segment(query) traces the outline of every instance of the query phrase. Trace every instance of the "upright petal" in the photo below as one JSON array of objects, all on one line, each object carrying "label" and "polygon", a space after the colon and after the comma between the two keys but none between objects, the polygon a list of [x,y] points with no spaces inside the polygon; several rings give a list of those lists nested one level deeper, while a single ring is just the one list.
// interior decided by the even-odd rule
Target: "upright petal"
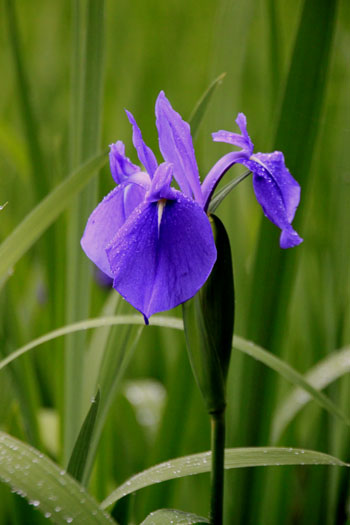
[{"label": "upright petal", "polygon": [[114,277],[114,286],[119,293],[148,319],[154,313],[170,309],[191,298],[201,287],[208,277],[216,259],[216,250],[209,221],[206,215],[200,206],[176,190],[176,199],[164,202],[160,222],[158,210],[160,203],[154,202],[142,202],[119,231],[107,249],[107,254]]},{"label": "upright petal", "polygon": [[228,143],[242,148],[242,154],[245,154],[248,159],[253,152],[254,146],[247,131],[247,124],[246,117],[243,113],[239,113],[237,117],[236,122],[241,131],[241,135],[239,134],[227,131],[221,130],[212,134],[213,141]]},{"label": "upright petal", "polygon": [[150,202],[155,202],[161,199],[174,199],[175,193],[174,189],[170,188],[172,177],[173,166],[168,163],[161,163],[157,169],[154,175],[149,192],[147,195],[147,200]]},{"label": "upright petal", "polygon": [[126,180],[131,175],[135,173],[140,171],[140,168],[131,162],[129,158],[125,156],[125,147],[122,141],[118,141],[115,143],[110,145],[110,154],[109,152],[110,167],[113,178],[117,184],[120,184]]},{"label": "upright petal", "polygon": [[125,110],[128,118],[133,128],[133,143],[138,155],[140,161],[150,176],[152,178],[158,164],[154,154],[152,150],[147,146],[143,140],[141,131],[137,124],[135,119],[131,113],[127,110]]},{"label": "upright petal", "polygon": [[118,186],[108,194],[92,213],[89,218],[81,241],[81,245],[85,253],[92,261],[99,268],[108,276],[113,277],[106,254],[106,247],[115,236],[117,232],[124,223],[126,219],[142,201],[146,192],[141,186],[130,184],[126,182]]},{"label": "upright petal", "polygon": [[201,206],[202,202],[202,196],[198,168],[195,156],[189,124],[183,120],[179,114],[174,110],[162,90],[157,98],[156,107],[156,123],[158,131],[160,150],[165,160],[174,165],[174,176],[184,194],[189,197],[193,197]]}]

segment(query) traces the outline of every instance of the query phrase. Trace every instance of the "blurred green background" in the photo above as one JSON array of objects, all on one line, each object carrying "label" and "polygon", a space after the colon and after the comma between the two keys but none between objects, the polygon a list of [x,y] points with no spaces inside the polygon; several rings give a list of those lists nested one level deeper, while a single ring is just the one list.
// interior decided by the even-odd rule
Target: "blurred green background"
[{"label": "blurred green background", "polygon": [[[234,118],[243,110],[256,151],[283,150],[288,168],[302,186],[302,198],[294,225],[306,242],[291,251],[280,252],[277,229],[268,223],[256,201],[249,177],[226,199],[217,212],[229,232],[234,263],[236,294],[236,333],[254,341],[287,361],[302,373],[333,352],[349,344],[350,176],[350,4],[345,0],[311,0],[288,2],[280,0],[203,0],[59,2],[8,0],[0,2],[0,62],[1,66],[0,129],[0,205],[9,202],[0,213],[0,241],[4,240],[36,204],[80,163],[119,139],[125,142],[127,155],[137,163],[124,107],[133,112],[147,142],[159,156],[154,118],[154,102],[161,88],[185,120],[210,82],[224,71],[227,75],[213,96],[194,146],[202,178],[228,146],[212,143],[210,133],[222,129],[235,130]],[[183,335],[161,328],[116,327],[59,339],[34,350],[0,373],[0,425],[3,430],[42,449],[57,461],[66,463],[97,382],[110,396],[104,410],[109,410],[89,489],[101,500],[120,482],[139,471],[165,459],[209,449],[209,423],[187,361]],[[114,186],[107,166],[15,266],[13,274],[1,287],[0,352],[4,355],[56,327],[105,312],[131,313],[133,309],[97,284],[94,272],[78,244],[87,219],[98,200]],[[335,467],[297,467],[247,469],[226,474],[226,524],[344,524],[349,517],[349,475]],[[292,387],[252,358],[234,352],[229,376],[227,447],[269,445],[276,408]],[[349,430],[340,422],[311,402],[289,425],[277,444],[320,450],[349,461]],[[136,523],[157,507],[175,507],[207,515],[210,477],[203,475],[158,485],[129,498]],[[1,485],[0,524],[41,523],[40,514]],[[346,375],[327,388],[327,393],[340,408],[350,414],[350,382]],[[237,166],[225,176],[225,183],[243,170]],[[103,371],[96,377],[100,359]]]}]

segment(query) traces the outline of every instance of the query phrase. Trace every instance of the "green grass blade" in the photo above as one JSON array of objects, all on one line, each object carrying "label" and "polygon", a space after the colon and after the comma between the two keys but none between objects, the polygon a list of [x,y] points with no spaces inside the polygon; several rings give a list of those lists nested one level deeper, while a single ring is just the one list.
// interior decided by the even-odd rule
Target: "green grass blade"
[{"label": "green grass blade", "polygon": [[209,86],[197,103],[191,114],[189,118],[189,122],[191,127],[191,132],[193,140],[195,140],[199,130],[200,125],[207,109],[210,101],[217,87],[221,84],[223,80],[227,73],[222,73],[215,79],[213,81]]},{"label": "green grass blade", "polygon": [[[102,113],[102,103],[104,71],[104,18],[105,0],[89,0],[81,4],[86,10],[86,28],[82,11],[79,7],[79,2],[75,2],[72,66],[76,66],[79,75],[72,71],[71,80],[72,100],[79,101],[79,114],[73,104],[71,107],[70,134],[73,139],[70,152],[70,161],[74,164],[77,159],[81,162],[99,150]],[[66,322],[72,322],[89,316],[91,287],[91,263],[80,248],[80,239],[84,230],[86,220],[96,206],[97,196],[97,181],[92,180],[78,198],[70,210],[68,220],[67,243]],[[64,443],[63,450],[64,460],[67,461],[78,433],[83,418],[84,408],[83,392],[84,388],[80,364],[84,361],[85,343],[85,334],[77,334],[66,341],[64,390],[65,388],[64,409]],[[81,46],[81,37],[84,33],[84,46]],[[73,122],[77,117],[77,124]]]},{"label": "green grass blade", "polygon": [[[234,336],[232,347],[256,359],[275,371],[290,382],[300,387],[308,393],[322,407],[345,423],[349,425],[350,422],[346,415],[325,395],[317,390],[297,371],[287,363],[259,346],[238,336]],[[76,332],[83,331],[94,328],[117,325],[139,325],[144,326],[144,321],[141,315],[134,314],[132,315],[124,315],[84,320],[61,328],[53,331],[31,342],[12,353],[0,362],[0,370],[17,358],[32,349],[53,339]],[[153,316],[151,320],[150,325],[181,330],[183,330],[183,320],[170,317],[157,316]]]},{"label": "green grass blade", "polygon": [[67,525],[67,523],[76,523],[90,525],[105,525],[115,523],[112,518],[102,511],[95,500],[79,484],[57,465],[37,450],[3,432],[0,432],[0,479],[11,487],[13,491],[27,499],[29,503],[35,507],[48,518],[60,525]]},{"label": "green grass blade", "polygon": [[49,190],[46,175],[44,157],[39,140],[39,124],[32,104],[28,73],[27,72],[23,55],[23,47],[21,42],[16,14],[16,2],[10,0],[6,0],[5,4],[9,33],[9,39],[15,68],[19,99],[19,103],[21,111],[20,114],[22,119],[26,137],[26,141],[31,162],[32,180],[34,189],[38,198],[42,198]]},{"label": "green grass blade", "polygon": [[87,457],[94,429],[100,401],[100,391],[98,390],[94,399],[92,400],[90,409],[86,417],[79,434],[67,467],[67,472],[78,481],[82,482]]},{"label": "green grass blade", "polygon": [[65,180],[44,198],[3,242],[0,246],[0,276],[3,277],[10,272],[14,265],[54,221],[70,202],[72,197],[82,190],[91,178],[100,168],[106,164],[108,157],[105,151],[90,160],[77,169]]},{"label": "green grass blade", "polygon": [[83,476],[83,483],[87,484],[91,473],[99,442],[108,414],[113,402],[117,390],[122,380],[139,341],[144,325],[137,327],[127,326],[112,333],[101,363],[98,380],[98,384],[101,388],[101,398],[100,409],[96,424],[95,431],[92,438]]},{"label": "green grass blade", "polygon": [[208,209],[208,213],[214,213],[218,207],[227,195],[241,182],[252,172],[248,170],[227,184],[219,191],[215,195],[211,200]]},{"label": "green grass blade", "polygon": [[[225,469],[230,469],[263,466],[296,465],[328,465],[345,466],[349,467],[350,465],[334,457],[324,453],[316,451],[293,448],[265,447],[252,447],[250,448],[242,448],[226,449],[225,454]],[[152,467],[132,477],[110,494],[101,504],[101,508],[105,509],[123,497],[140,489],[160,482],[192,475],[208,472],[211,470],[211,452],[205,452],[171,460]]]},{"label": "green grass blade", "polygon": [[[335,24],[337,1],[319,0],[310,0],[305,2],[299,26],[277,127],[274,148],[284,152],[288,168],[301,185],[302,191],[301,207],[296,215],[295,228],[300,230],[301,219],[303,211],[303,196],[305,196],[310,179],[310,169],[313,151],[321,118],[322,106],[327,84],[327,73],[331,55]],[[249,337],[266,347],[271,348],[271,340],[275,339],[277,345],[283,336],[281,332],[284,324],[278,320],[285,317],[293,282],[300,250],[283,251],[278,248],[278,231],[268,220],[262,220],[253,275],[250,313],[247,317]],[[270,280],[267,288],[266,279]],[[276,330],[271,330],[272,325]],[[279,319],[275,319],[278,313]],[[273,333],[279,330],[279,334]],[[314,43],[311,47],[310,42]],[[260,278],[264,275],[265,279]]]},{"label": "green grass blade", "polygon": [[350,425],[350,420],[330,399],[321,392],[317,390],[305,379],[303,375],[298,372],[286,362],[269,352],[251,342],[245,340],[241,338],[236,337],[233,342],[234,347],[266,365],[267,366],[275,371],[290,382],[300,387],[310,395],[321,406],[334,416],[338,417],[341,420],[348,425]]},{"label": "green grass blade", "polygon": [[191,525],[207,524],[210,522],[204,518],[194,514],[185,512],[173,509],[160,509],[154,512],[153,512],[143,521],[142,521],[141,525],[168,525],[172,524]]},{"label": "green grass blade", "polygon": [[[317,390],[322,390],[337,379],[350,372],[350,347],[334,352],[315,366],[304,376],[306,381]],[[294,388],[291,392],[281,404],[277,407],[273,422],[270,440],[274,443],[278,441],[287,426],[298,413],[313,397],[304,389]]]}]

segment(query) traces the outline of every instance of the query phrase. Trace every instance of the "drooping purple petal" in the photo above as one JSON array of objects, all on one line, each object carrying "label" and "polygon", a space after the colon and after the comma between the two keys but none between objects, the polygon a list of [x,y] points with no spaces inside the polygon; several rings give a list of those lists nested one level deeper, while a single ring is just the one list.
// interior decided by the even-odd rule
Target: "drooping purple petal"
[{"label": "drooping purple petal", "polygon": [[287,220],[291,223],[294,217],[295,213],[300,201],[300,186],[290,173],[285,164],[284,156],[282,152],[277,151],[268,154],[258,153],[253,155],[251,159],[256,160],[263,165],[275,181],[280,189],[286,210]]},{"label": "drooping purple petal", "polygon": [[138,155],[140,161],[150,176],[152,178],[155,171],[158,165],[156,158],[153,152],[145,143],[142,137],[141,131],[137,124],[135,119],[129,110],[125,110],[128,118],[133,128],[133,143]]},{"label": "drooping purple petal", "polygon": [[81,241],[81,245],[85,253],[94,263],[99,268],[108,276],[113,277],[105,250],[107,246],[114,237],[127,218],[142,201],[146,192],[141,186],[125,182],[118,186],[107,195],[92,213],[89,218]]},{"label": "drooping purple petal", "polygon": [[239,113],[237,117],[236,122],[241,131],[241,135],[236,133],[221,130],[212,134],[213,141],[228,143],[242,148],[242,152],[248,159],[253,152],[254,146],[247,131],[247,124],[246,117],[243,113]]},{"label": "drooping purple petal", "polygon": [[179,114],[174,110],[165,95],[161,90],[156,102],[156,124],[158,129],[160,150],[165,160],[174,165],[174,176],[184,194],[189,197],[193,197],[200,204],[202,204],[202,196],[198,168],[195,156],[189,124],[183,120]]},{"label": "drooping purple petal", "polygon": [[[281,248],[288,248],[300,244],[303,240],[291,226],[291,221],[294,216],[296,206],[299,201],[299,195],[296,190],[296,180],[292,183],[289,179],[289,185],[283,183],[283,173],[279,174],[275,172],[273,177],[268,168],[269,164],[265,164],[265,167],[255,161],[251,160],[241,162],[253,172],[253,186],[256,197],[263,210],[264,214],[277,226],[282,230],[280,241]],[[285,170],[287,169],[283,163]]]},{"label": "drooping purple petal", "polygon": [[122,141],[118,141],[115,143],[110,145],[109,159],[110,161],[110,167],[113,178],[117,184],[120,184],[126,180],[132,174],[140,171],[140,168],[131,162],[129,158],[125,156],[125,147]]},{"label": "drooping purple petal", "polygon": [[[174,189],[175,199],[162,202],[142,202],[119,231],[107,249],[107,254],[114,277],[114,288],[148,319],[154,313],[170,309],[191,298],[201,287],[208,277],[216,259],[216,250],[212,232],[208,218],[200,206]],[[160,215],[158,207],[162,206]]]}]

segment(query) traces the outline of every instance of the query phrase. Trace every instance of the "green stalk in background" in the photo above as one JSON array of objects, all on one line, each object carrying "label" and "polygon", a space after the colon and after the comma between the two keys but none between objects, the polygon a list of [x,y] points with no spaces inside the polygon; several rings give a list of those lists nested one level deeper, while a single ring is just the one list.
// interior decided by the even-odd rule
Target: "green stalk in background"
[{"label": "green stalk in background", "polygon": [[[84,18],[79,0],[75,0],[73,12],[73,41],[71,82],[72,98],[70,133],[70,163],[75,164],[78,159],[81,163],[99,150],[102,107],[103,82],[104,26],[104,0],[91,0],[87,1],[86,27],[84,47],[81,46],[84,23]],[[68,217],[67,258],[67,294],[66,317],[68,323],[88,316],[90,301],[91,266],[80,250],[80,240],[86,220],[97,201],[97,181],[92,181],[88,187],[72,206]],[[85,338],[83,334],[67,338],[65,360],[64,403],[64,461],[67,461],[82,422],[83,409],[81,372],[84,353]]]},{"label": "green stalk in background", "polygon": [[[274,148],[284,152],[288,167],[300,184],[302,189],[301,207],[296,216],[295,228],[303,234],[301,222],[306,209],[303,205],[310,183],[310,169],[316,140],[320,125],[335,27],[337,1],[331,2],[327,0],[312,0],[304,2],[279,115],[274,144]],[[262,221],[256,252],[251,283],[250,304],[247,319],[246,334],[256,342],[276,353],[282,348],[285,335],[287,314],[301,251],[303,248],[285,251],[279,250],[276,232],[268,221]],[[247,403],[245,410],[249,417],[241,438],[245,445],[265,444],[268,438],[270,421],[269,417],[257,417],[263,405],[266,414],[272,413],[275,381],[257,368],[248,370],[244,390]],[[256,514],[256,509],[262,500],[261,493],[265,484],[262,480],[254,487],[252,475],[257,480],[262,474],[254,474],[248,471],[244,475],[245,480],[241,485],[242,490],[241,495],[254,493],[252,506],[245,511],[241,510],[240,519],[249,522]]]}]

